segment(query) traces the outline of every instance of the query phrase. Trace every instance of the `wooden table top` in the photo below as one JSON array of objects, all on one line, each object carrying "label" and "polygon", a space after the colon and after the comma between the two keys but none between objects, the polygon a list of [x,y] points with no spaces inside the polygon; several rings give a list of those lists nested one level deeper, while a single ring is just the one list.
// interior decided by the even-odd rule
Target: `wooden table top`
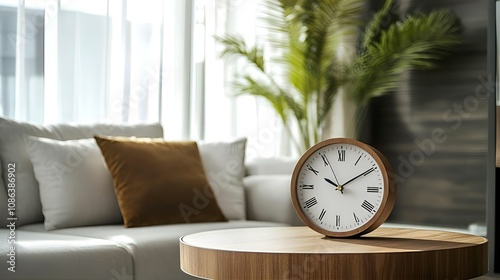
[{"label": "wooden table top", "polygon": [[469,279],[487,273],[487,240],[482,237],[452,232],[426,230],[391,228],[380,228],[362,237],[337,239],[327,238],[306,227],[270,227],[221,230],[197,233],[185,236],[180,239],[181,255],[181,268],[187,273],[205,278],[222,279],[288,279],[298,275],[308,279],[443,279]]}]

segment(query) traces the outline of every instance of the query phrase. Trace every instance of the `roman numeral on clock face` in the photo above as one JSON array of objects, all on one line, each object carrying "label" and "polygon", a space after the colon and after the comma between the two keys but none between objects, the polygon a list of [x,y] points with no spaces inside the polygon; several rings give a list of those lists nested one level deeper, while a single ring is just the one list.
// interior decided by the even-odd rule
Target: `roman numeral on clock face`
[{"label": "roman numeral on clock face", "polygon": [[338,161],[345,161],[346,151],[347,150],[338,150]]},{"label": "roman numeral on clock face", "polygon": [[371,147],[358,141],[340,138],[326,141],[319,143],[307,151],[299,160],[293,172],[291,183],[291,198],[294,209],[305,224],[315,230],[330,237],[348,237],[366,234],[385,221],[393,206],[395,182],[389,181],[387,161]]},{"label": "roman numeral on clock face", "polygon": [[361,221],[359,219],[353,211],[353,213],[354,219],[356,223],[359,223]]},{"label": "roman numeral on clock face", "polygon": [[321,222],[324,217],[326,213],[326,210],[324,209],[323,208],[319,216],[319,219]]},{"label": "roman numeral on clock face", "polygon": [[363,208],[369,212],[372,212],[374,210],[374,206],[369,202],[365,200],[364,200],[361,206]]},{"label": "roman numeral on clock face", "polygon": [[367,186],[367,192],[372,193],[379,193],[380,189],[380,187],[373,186],[369,186],[368,188]]},{"label": "roman numeral on clock face", "polygon": [[310,208],[318,203],[317,202],[317,201],[315,197],[312,197],[312,198],[306,201],[305,200],[304,206],[305,204],[304,208]]},{"label": "roman numeral on clock face", "polygon": [[301,187],[299,188],[306,189],[314,189],[314,185],[310,185],[304,184],[299,186]]},{"label": "roman numeral on clock face", "polygon": [[323,160],[325,166],[328,166],[329,165],[329,161],[327,157],[325,156],[327,155],[321,154],[320,154]]},{"label": "roman numeral on clock face", "polygon": [[308,170],[312,171],[315,175],[318,175],[319,171],[315,170],[309,163],[307,166]]}]

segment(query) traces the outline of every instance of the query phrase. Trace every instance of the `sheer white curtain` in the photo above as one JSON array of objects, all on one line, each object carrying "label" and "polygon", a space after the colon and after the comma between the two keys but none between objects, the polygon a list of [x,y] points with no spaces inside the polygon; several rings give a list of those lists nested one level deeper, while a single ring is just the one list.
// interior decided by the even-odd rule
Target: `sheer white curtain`
[{"label": "sheer white curtain", "polygon": [[162,122],[166,139],[188,139],[214,141],[243,136],[248,138],[248,157],[287,154],[291,146],[283,135],[281,124],[270,107],[262,100],[247,96],[236,97],[230,85],[235,69],[234,65],[222,61],[218,56],[222,47],[214,41],[214,34],[239,33],[252,43],[265,31],[258,19],[260,0],[110,0],[106,1],[70,0],[0,0],[0,114],[16,119],[44,123],[76,122],[81,123],[104,122]]},{"label": "sheer white curtain", "polygon": [[[43,35],[44,17],[43,8],[37,3],[19,1],[23,8],[17,8],[18,1],[10,1],[0,1],[0,106],[0,114],[23,119],[39,119],[43,117],[43,110],[38,110],[39,106],[43,104]],[[18,25],[26,25],[21,29],[16,28]]]},{"label": "sheer white curtain", "polygon": [[73,122],[85,123],[94,122],[150,122],[159,120],[160,76],[163,1],[148,0],[148,5],[142,5],[140,1],[131,0],[123,1],[102,1],[60,0],[46,1],[34,0],[0,1],[2,16],[2,33],[3,47],[0,52],[11,59],[1,61],[7,63],[2,69],[11,68],[2,73],[2,114],[18,119],[42,123]]},{"label": "sheer white curtain", "polygon": [[[213,35],[238,34],[242,36],[248,44],[256,44],[266,47],[266,42],[262,40],[266,32],[262,21],[262,0],[197,0],[198,6],[204,6],[205,18],[204,51],[205,75],[205,97],[206,109],[205,138],[209,140],[218,138],[223,131],[233,136],[248,136],[247,157],[264,156],[289,155],[293,147],[273,109],[263,100],[248,96],[235,96],[236,92],[231,86],[236,68],[234,62],[226,63],[219,59],[219,54],[223,47],[214,41]],[[270,49],[265,50],[269,53]]]}]

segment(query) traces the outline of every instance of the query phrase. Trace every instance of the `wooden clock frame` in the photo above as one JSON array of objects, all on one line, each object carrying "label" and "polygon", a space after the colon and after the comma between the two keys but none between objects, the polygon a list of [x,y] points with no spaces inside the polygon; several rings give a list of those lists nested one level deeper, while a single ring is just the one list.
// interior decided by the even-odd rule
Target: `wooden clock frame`
[{"label": "wooden clock frame", "polygon": [[[396,198],[396,191],[397,185],[393,170],[389,162],[381,152],[370,146],[354,139],[344,138],[332,138],[318,143],[305,152],[298,161],[292,174],[291,187],[291,199],[295,211],[304,224],[319,233],[323,234],[328,237],[353,237],[366,234],[376,229],[386,221],[393,209]],[[297,197],[297,184],[301,169],[311,156],[320,149],[333,144],[351,144],[365,151],[373,157],[378,164],[384,180],[384,194],[378,210],[370,220],[363,225],[355,229],[349,231],[341,232],[330,231],[320,227],[313,223],[309,219],[304,213]]]}]

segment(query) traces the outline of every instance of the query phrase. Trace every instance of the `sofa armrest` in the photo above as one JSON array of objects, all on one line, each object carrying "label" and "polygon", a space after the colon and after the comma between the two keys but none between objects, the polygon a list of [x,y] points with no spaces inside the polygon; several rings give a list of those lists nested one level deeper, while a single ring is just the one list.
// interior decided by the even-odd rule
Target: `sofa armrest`
[{"label": "sofa armrest", "polygon": [[282,223],[293,225],[303,225],[293,208],[290,196],[290,175],[252,175],[244,178],[247,216],[247,219],[252,220],[266,221]]}]

